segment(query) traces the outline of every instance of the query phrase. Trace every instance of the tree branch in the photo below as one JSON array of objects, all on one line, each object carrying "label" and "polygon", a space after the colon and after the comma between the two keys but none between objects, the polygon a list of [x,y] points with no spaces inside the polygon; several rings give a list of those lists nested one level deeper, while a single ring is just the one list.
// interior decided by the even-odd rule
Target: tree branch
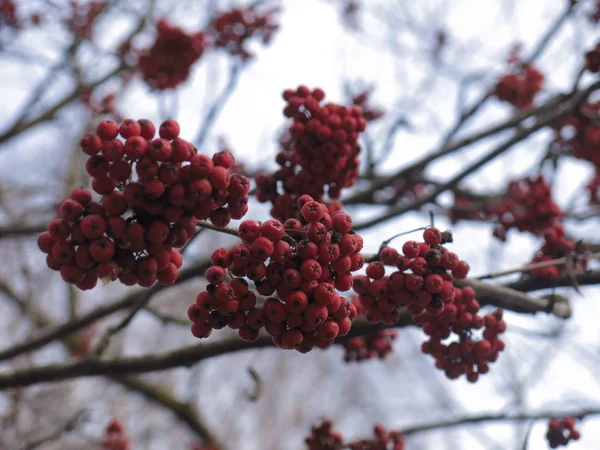
[{"label": "tree branch", "polygon": [[[9,359],[23,353],[38,349],[54,341],[79,330],[94,322],[112,314],[117,311],[133,306],[142,299],[150,298],[155,294],[168,287],[163,285],[156,284],[151,288],[134,292],[128,295],[122,299],[107,305],[102,305],[83,315],[47,331],[42,331],[39,336],[33,338],[21,343],[0,351],[0,361]],[[193,278],[203,273],[210,265],[210,261],[202,260],[192,266],[182,270],[175,284],[180,283]]]},{"label": "tree branch", "polygon": [[421,425],[406,428],[400,431],[405,436],[435,430],[485,422],[503,422],[526,421],[555,418],[569,416],[580,419],[588,416],[600,414],[600,408],[590,408],[571,411],[544,411],[533,414],[520,413],[522,414],[497,413],[493,413],[469,417],[464,417],[446,421]]},{"label": "tree branch", "polygon": [[380,216],[353,226],[353,230],[361,230],[380,224],[385,221],[412,210],[417,209],[426,204],[433,201],[442,193],[457,186],[459,182],[468,176],[508,150],[518,143],[545,127],[559,120],[572,113],[589,94],[600,87],[600,81],[596,81],[586,89],[578,92],[568,101],[557,107],[557,111],[544,118],[540,118],[534,125],[519,131],[511,138],[486,155],[467,167],[447,182],[439,185],[433,192],[416,199],[406,204],[390,208],[387,212]]}]

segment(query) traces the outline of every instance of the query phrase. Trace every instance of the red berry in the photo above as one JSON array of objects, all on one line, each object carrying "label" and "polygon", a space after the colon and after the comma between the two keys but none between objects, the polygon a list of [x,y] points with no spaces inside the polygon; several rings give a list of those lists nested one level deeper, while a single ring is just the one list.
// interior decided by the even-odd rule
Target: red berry
[{"label": "red berry", "polygon": [[119,132],[119,127],[117,123],[111,120],[102,120],[97,124],[96,132],[101,139],[105,141],[108,141],[116,138]]},{"label": "red berry", "polygon": [[159,128],[159,134],[161,138],[168,140],[172,140],[178,137],[180,132],[180,128],[179,124],[175,120],[169,119],[161,124]]}]

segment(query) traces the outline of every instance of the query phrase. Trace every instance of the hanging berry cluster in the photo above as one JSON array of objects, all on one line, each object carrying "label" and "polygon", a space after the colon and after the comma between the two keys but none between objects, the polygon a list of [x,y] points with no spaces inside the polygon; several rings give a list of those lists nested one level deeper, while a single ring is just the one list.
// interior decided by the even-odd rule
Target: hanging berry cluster
[{"label": "hanging berry cluster", "polygon": [[357,141],[360,132],[364,131],[367,123],[358,106],[346,107],[331,103],[320,105],[325,96],[324,90],[318,88],[311,91],[305,86],[300,86],[295,90],[284,90],[283,97],[287,104],[283,114],[293,120],[289,128],[290,138],[275,160],[281,168],[270,175],[263,173],[256,175],[257,191],[257,199],[261,202],[272,202],[271,215],[280,220],[298,217],[297,199],[304,194],[310,195],[321,202],[326,191],[330,199],[339,199],[343,188],[353,186],[358,176],[360,147]]},{"label": "hanging berry cluster", "polygon": [[222,48],[232,55],[239,56],[244,60],[248,60],[253,56],[247,48],[247,42],[253,38],[260,38],[264,44],[268,44],[279,27],[275,17],[277,9],[272,9],[260,12],[256,7],[250,7],[245,9],[235,8],[221,13],[215,16],[211,22],[208,32],[212,38],[212,45],[217,48]]},{"label": "hanging berry cluster", "polygon": [[541,174],[536,177],[531,177],[510,183],[507,190],[507,194],[499,205],[489,207],[489,213],[498,217],[498,223],[494,231],[494,236],[504,241],[508,230],[516,227],[520,232],[527,231],[540,236],[554,221],[563,215],[559,207],[551,198],[551,185],[545,181],[545,177]]},{"label": "hanging berry cluster", "polygon": [[525,65],[514,72],[503,75],[495,86],[494,94],[499,100],[507,102],[519,109],[525,109],[532,106],[536,94],[542,90],[544,76],[537,68],[531,65]]},{"label": "hanging berry cluster", "polygon": [[[465,279],[470,266],[442,245],[452,241],[451,234],[432,227],[423,232],[423,242],[409,241],[402,246],[402,256],[395,248],[387,247],[381,250],[378,261],[370,262],[366,269],[366,276],[354,276],[354,289],[359,295],[362,312],[369,321],[375,323],[394,324],[399,318],[398,308],[405,307],[415,321],[430,338],[423,346],[423,351],[436,357],[436,366],[445,371],[447,376],[453,379],[465,373],[470,381],[476,381],[479,373],[487,372],[487,362],[495,361],[505,344],[496,336],[504,331],[506,324],[501,319],[501,311],[484,318],[477,315],[479,305],[471,288],[458,289],[453,286],[453,278]],[[484,339],[478,342],[471,339],[472,330],[483,328],[486,319],[489,325],[484,332]],[[451,333],[458,335],[460,342],[445,345],[441,342],[450,337]],[[397,270],[386,276],[384,266],[396,266]]]},{"label": "hanging berry cluster", "polygon": [[549,420],[546,436],[547,441],[550,448],[556,448],[560,446],[567,446],[571,440],[578,440],[580,437],[580,432],[575,429],[575,419],[572,417],[565,417],[561,419],[553,418]]},{"label": "hanging berry cluster", "polygon": [[102,444],[102,448],[108,450],[130,450],[129,442],[127,438],[124,433],[123,428],[119,421],[113,419],[108,425],[105,431],[105,435]]},{"label": "hanging berry cluster", "polygon": [[[222,248],[215,251],[211,258],[212,266],[206,272],[208,285],[205,291],[200,292],[188,311],[194,336],[201,338],[209,336],[212,330],[227,326],[237,330],[242,339],[250,341],[258,339],[260,329],[264,327],[278,347],[306,353],[314,347],[328,348],[336,338],[347,334],[356,315],[356,307],[335,291],[351,290],[353,279],[352,272],[361,268],[365,261],[359,253],[363,246],[362,238],[351,231],[352,221],[350,216],[340,211],[330,214],[325,205],[315,201],[307,194],[297,200],[302,220],[289,219],[283,224],[275,219],[261,223],[249,219],[240,224],[239,235],[243,243],[229,250]],[[257,306],[257,299],[246,278],[253,282],[259,295],[268,296],[261,308]],[[235,278],[227,281],[228,274]]]},{"label": "hanging berry cluster", "polygon": [[393,342],[398,336],[398,330],[381,330],[374,333],[350,339],[344,342],[343,345],[345,351],[344,358],[344,362],[362,361],[375,358],[384,359],[387,355],[393,351]]},{"label": "hanging berry cluster", "polygon": [[[393,351],[393,342],[398,336],[398,331],[394,329],[384,329],[362,336],[355,337],[348,340],[344,341],[343,346],[345,351],[344,360],[345,362],[361,361],[375,358],[384,359],[387,355]],[[359,297],[354,297],[351,302],[356,306],[358,318],[362,315],[362,308]]]},{"label": "hanging berry cluster", "polygon": [[587,102],[582,106],[580,114],[570,116],[560,123],[554,126],[556,134],[554,144],[563,149],[565,153],[568,153],[577,158],[589,161],[597,168],[600,168],[600,154],[597,150],[600,143],[600,125],[592,118],[600,116],[600,101],[596,102]]},{"label": "hanging berry cluster", "polygon": [[[577,269],[584,270],[587,266],[587,261],[582,258],[577,258],[585,252],[585,247],[581,244],[577,244],[567,237],[563,226],[560,222],[555,222],[544,231],[544,243],[540,249],[533,258],[532,263],[542,262],[565,257],[571,254],[573,266],[572,269]],[[558,267],[556,266],[537,268],[529,273],[530,276],[548,279],[555,279],[558,277],[565,266]]]},{"label": "hanging berry cluster", "polygon": [[[354,289],[359,295],[363,315],[371,322],[392,325],[397,322],[399,317],[398,308],[406,307],[411,315],[419,314],[425,310],[431,314],[439,314],[444,311],[445,304],[454,301],[454,291],[452,277],[463,280],[468,274],[469,266],[465,261],[461,261],[456,254],[448,251],[442,244],[450,242],[451,236],[449,232],[441,233],[437,228],[427,228],[424,232],[424,242],[408,241],[402,247],[403,255],[393,248],[387,247],[381,250],[378,261],[371,261],[366,268],[366,275],[354,276]],[[398,269],[386,277],[385,266],[393,266]],[[408,269],[413,273],[405,273]]]},{"label": "hanging berry cluster", "polygon": [[587,70],[593,73],[597,73],[600,72],[600,43],[597,43],[595,48],[589,51],[585,54],[586,66],[586,70]]},{"label": "hanging berry cluster", "polygon": [[181,29],[172,25],[164,19],[158,22],[156,39],[152,47],[141,52],[139,60],[139,68],[147,84],[153,89],[162,90],[170,88],[174,88],[187,79],[190,73],[191,67],[202,55],[205,49],[205,34],[201,32],[187,34]]},{"label": "hanging berry cluster", "polygon": [[331,420],[325,419],[320,424],[311,426],[311,434],[304,439],[308,450],[340,450],[344,449],[355,450],[405,450],[405,443],[402,434],[398,431],[387,431],[383,425],[379,424],[375,425],[373,431],[374,438],[360,440],[348,443],[343,443],[343,434],[333,429]]},{"label": "hanging berry cluster", "polygon": [[[120,126],[114,121],[106,120],[99,122],[95,133],[88,133],[81,139],[81,149],[88,157],[85,170],[93,177],[92,186],[94,191],[102,196],[100,202],[92,201],[92,193],[85,189],[76,189],[60,206],[60,217],[50,223],[48,231],[41,234],[38,240],[39,248],[46,253],[48,266],[59,271],[66,282],[74,284],[81,289],[93,289],[99,278],[108,281],[119,279],[123,284],[149,287],[157,281],[164,284],[173,284],[182,264],[182,256],[177,249],[183,247],[194,234],[197,221],[210,218],[215,226],[225,227],[232,218],[241,219],[247,210],[249,179],[240,175],[230,175],[229,169],[234,163],[234,157],[228,152],[216,153],[212,158],[198,154],[192,144],[178,137],[180,130],[177,121],[169,120],[159,126],[159,138],[154,139],[156,130],[151,121],[126,119]],[[118,139],[119,133],[125,141]]]},{"label": "hanging berry cluster", "polygon": [[[414,320],[430,338],[422,344],[422,352],[435,358],[435,364],[438,369],[443,370],[449,379],[455,379],[465,374],[468,381],[473,383],[477,381],[480,375],[489,372],[489,364],[496,361],[505,344],[498,336],[506,330],[506,323],[502,318],[502,310],[498,309],[491,314],[482,317],[478,315],[480,306],[476,299],[474,290],[468,286],[462,289],[455,289],[453,302],[447,305],[441,314],[435,315],[426,312],[413,316]],[[474,330],[478,330],[483,328],[482,339],[476,340],[473,335]],[[442,343],[453,334],[457,335],[458,340],[448,343]]]}]

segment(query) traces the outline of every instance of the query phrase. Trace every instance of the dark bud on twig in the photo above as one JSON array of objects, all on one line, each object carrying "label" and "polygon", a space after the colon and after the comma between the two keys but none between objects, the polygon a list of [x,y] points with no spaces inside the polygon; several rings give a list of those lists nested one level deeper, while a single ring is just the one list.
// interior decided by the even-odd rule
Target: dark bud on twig
[{"label": "dark bud on twig", "polygon": [[453,235],[451,231],[449,230],[447,230],[442,232],[442,240],[441,244],[452,243],[453,241]]}]

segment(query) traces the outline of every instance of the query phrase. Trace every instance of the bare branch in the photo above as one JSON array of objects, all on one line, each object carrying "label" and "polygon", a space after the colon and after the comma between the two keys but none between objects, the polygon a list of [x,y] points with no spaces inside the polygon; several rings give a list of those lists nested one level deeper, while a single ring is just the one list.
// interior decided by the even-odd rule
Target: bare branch
[{"label": "bare branch", "polygon": [[[12,358],[20,354],[40,348],[54,341],[79,330],[94,322],[110,315],[120,310],[133,306],[142,300],[150,299],[153,295],[168,287],[163,285],[155,284],[152,288],[141,291],[136,291],[117,301],[106,305],[99,306],[86,314],[46,331],[42,331],[40,335],[26,341],[4,350],[0,350],[0,361]],[[187,268],[181,271],[176,283],[180,283],[193,278],[203,273],[210,264],[208,260],[202,260]]]},{"label": "bare branch", "polygon": [[544,118],[540,118],[536,123],[528,128],[524,128],[517,132],[514,136],[480,159],[467,167],[448,181],[440,185],[432,192],[403,205],[390,208],[386,213],[377,217],[359,224],[354,225],[353,230],[359,230],[369,228],[390,219],[405,213],[419,208],[427,203],[434,201],[439,195],[449,189],[455,188],[459,182],[468,176],[528,137],[547,126],[558,121],[572,113],[589,94],[600,87],[600,80],[591,85],[586,89],[579,92],[568,101],[561,105],[556,107],[556,111]]},{"label": "bare branch", "polygon": [[50,442],[54,441],[60,438],[62,435],[71,431],[75,428],[85,414],[87,410],[81,410],[77,412],[70,418],[61,426],[56,430],[50,434],[44,437],[31,442],[24,445],[22,450],[32,450]]},{"label": "bare branch", "polygon": [[600,414],[600,407],[576,410],[550,411],[544,411],[537,413],[532,413],[528,414],[524,413],[519,414],[501,413],[493,413],[469,417],[465,417],[452,420],[416,426],[403,429],[401,433],[406,436],[429,431],[455,427],[486,422],[510,422],[527,421],[569,416],[580,419],[590,416]]}]

